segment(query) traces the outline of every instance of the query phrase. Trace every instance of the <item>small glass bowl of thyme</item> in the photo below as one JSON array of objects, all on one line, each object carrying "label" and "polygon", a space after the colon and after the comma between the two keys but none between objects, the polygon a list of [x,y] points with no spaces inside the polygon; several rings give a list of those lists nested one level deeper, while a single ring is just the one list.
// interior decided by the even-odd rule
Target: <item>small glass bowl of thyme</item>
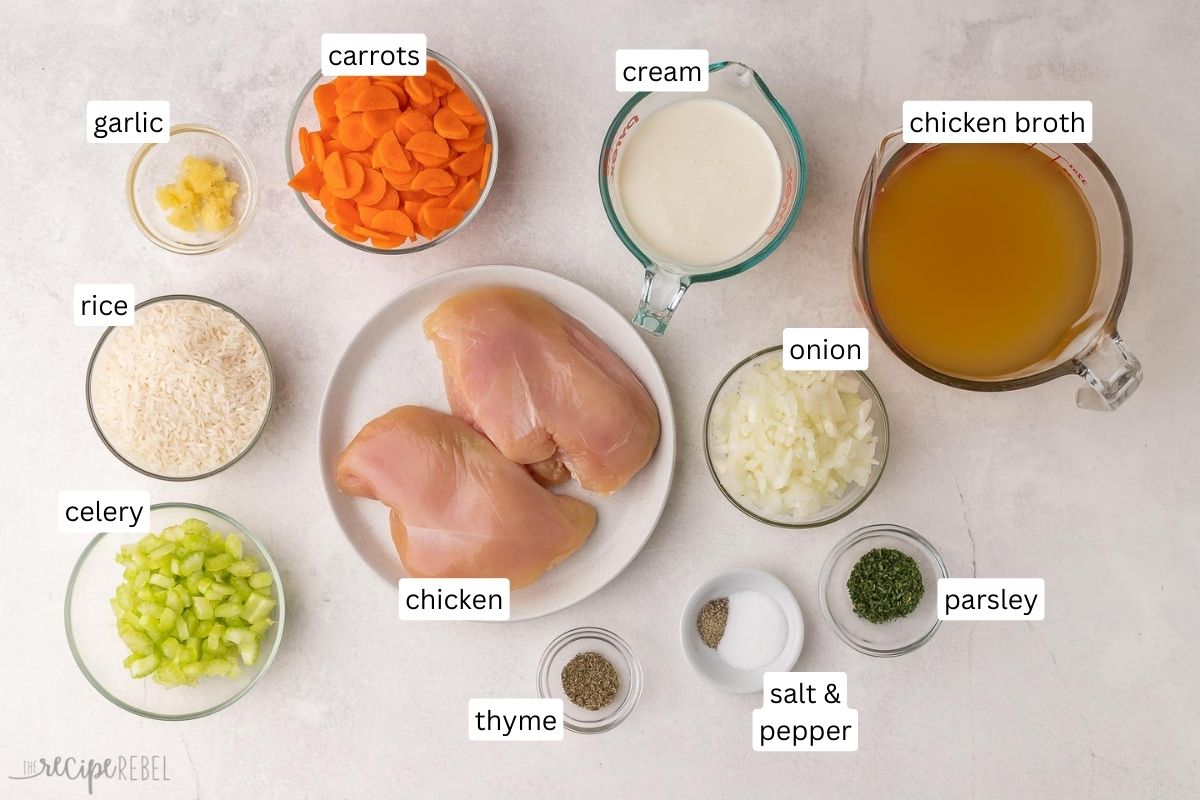
[{"label": "small glass bowl of thyme", "polygon": [[827,622],[844,642],[859,652],[876,657],[895,657],[912,652],[929,641],[940,626],[936,608],[937,581],[949,575],[942,557],[928,540],[908,528],[891,524],[878,524],[857,530],[837,544],[827,558],[820,573],[819,596],[822,613]]},{"label": "small glass bowl of thyme", "polygon": [[542,698],[563,700],[565,728],[574,732],[588,734],[601,733],[613,729],[628,717],[640,699],[642,688],[642,668],[627,642],[613,632],[597,627],[582,627],[567,631],[552,641],[543,654],[538,666],[537,679],[538,696]]}]

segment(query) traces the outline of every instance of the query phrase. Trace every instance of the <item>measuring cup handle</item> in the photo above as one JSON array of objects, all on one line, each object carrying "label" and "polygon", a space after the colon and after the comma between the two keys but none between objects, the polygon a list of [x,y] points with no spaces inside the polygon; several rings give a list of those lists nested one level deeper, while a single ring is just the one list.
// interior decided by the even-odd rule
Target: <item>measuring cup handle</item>
[{"label": "measuring cup handle", "polygon": [[1116,330],[1107,331],[1086,351],[1074,360],[1077,372],[1088,384],[1078,389],[1076,397],[1077,405],[1081,408],[1100,411],[1112,411],[1122,404],[1140,385],[1143,375],[1141,363],[1128,348]]},{"label": "measuring cup handle", "polygon": [[636,313],[633,319],[634,323],[653,335],[660,336],[665,333],[672,316],[690,284],[689,280],[685,277],[662,271],[655,267],[647,267],[642,296]]}]

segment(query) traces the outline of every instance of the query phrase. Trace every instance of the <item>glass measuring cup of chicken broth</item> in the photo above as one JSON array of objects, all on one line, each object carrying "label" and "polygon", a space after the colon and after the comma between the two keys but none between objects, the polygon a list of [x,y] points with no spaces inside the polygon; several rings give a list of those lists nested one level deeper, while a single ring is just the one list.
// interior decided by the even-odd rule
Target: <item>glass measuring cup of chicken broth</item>
[{"label": "glass measuring cup of chicken broth", "polygon": [[636,93],[616,116],[605,138],[600,161],[599,182],[604,208],[617,235],[644,267],[644,285],[634,322],[652,334],[662,336],[690,284],[737,275],[763,260],[779,246],[797,219],[805,192],[807,169],[804,148],[793,121],[754,70],[741,63],[725,61],[709,65],[709,90],[701,93]]},{"label": "glass measuring cup of chicken broth", "polygon": [[1066,144],[905,144],[899,131],[884,137],[863,183],[856,212],[853,273],[857,294],[866,317],[890,349],[913,369],[939,382],[969,390],[1000,391],[1032,386],[1071,373],[1087,382],[1077,391],[1077,405],[1086,409],[1113,410],[1126,400],[1142,381],[1142,368],[1115,328],[1131,274],[1131,223],[1122,193],[1107,166],[1089,146]]}]

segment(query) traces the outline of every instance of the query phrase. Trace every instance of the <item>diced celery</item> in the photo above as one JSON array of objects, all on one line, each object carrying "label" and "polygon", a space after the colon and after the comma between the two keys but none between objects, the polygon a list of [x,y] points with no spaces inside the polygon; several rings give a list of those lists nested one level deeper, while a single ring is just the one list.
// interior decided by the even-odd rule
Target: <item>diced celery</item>
[{"label": "diced celery", "polygon": [[168,557],[174,550],[174,545],[170,542],[166,542],[148,552],[149,559],[156,561]]},{"label": "diced celery", "polygon": [[148,655],[132,663],[129,668],[133,678],[143,678],[154,672],[158,664],[158,658],[153,655]]},{"label": "diced celery", "polygon": [[193,605],[197,617],[201,620],[211,620],[215,614],[213,614],[214,608],[212,602],[205,597],[201,596],[197,596],[193,598]]},{"label": "diced celery", "polygon": [[195,685],[202,676],[238,677],[242,665],[255,665],[276,601],[272,596],[270,572],[260,571],[256,557],[244,555],[242,539],[236,534],[223,535],[214,532],[202,521],[192,519],[120,547],[115,559],[122,567],[122,580],[110,600],[119,635],[129,652],[122,662],[134,678],[152,677],[163,686]]},{"label": "diced celery", "polygon": [[237,576],[231,576],[229,580],[230,585],[235,591],[239,598],[243,600],[251,594],[252,590],[245,578]]},{"label": "diced celery", "polygon": [[201,570],[204,566],[204,556],[202,552],[193,552],[180,563],[179,574],[185,577]]},{"label": "diced celery", "polygon": [[246,598],[241,615],[248,623],[253,623],[268,617],[275,605],[274,601],[262,595],[257,592],[253,592]]},{"label": "diced celery", "polygon": [[228,602],[218,605],[214,610],[214,615],[218,618],[222,618],[237,617],[241,615],[242,609],[241,604],[234,602]]},{"label": "diced celery", "polygon": [[212,572],[218,572],[227,568],[236,561],[233,556],[227,553],[222,554],[205,559],[204,566],[205,570]]}]

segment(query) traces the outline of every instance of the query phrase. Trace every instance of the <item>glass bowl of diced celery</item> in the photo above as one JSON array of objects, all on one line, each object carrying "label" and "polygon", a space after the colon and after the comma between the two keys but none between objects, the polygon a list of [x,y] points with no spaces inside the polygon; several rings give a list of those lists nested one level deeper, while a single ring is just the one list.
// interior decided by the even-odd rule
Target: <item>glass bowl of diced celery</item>
[{"label": "glass bowl of diced celery", "polygon": [[148,533],[111,532],[97,535],[82,552],[69,581],[64,607],[68,645],[85,678],[107,699],[123,709],[147,718],[167,720],[197,719],[227,708],[250,691],[272,664],[283,634],[284,594],[279,572],[261,541],[233,519],[216,510],[187,503],[154,504],[149,511]]}]

